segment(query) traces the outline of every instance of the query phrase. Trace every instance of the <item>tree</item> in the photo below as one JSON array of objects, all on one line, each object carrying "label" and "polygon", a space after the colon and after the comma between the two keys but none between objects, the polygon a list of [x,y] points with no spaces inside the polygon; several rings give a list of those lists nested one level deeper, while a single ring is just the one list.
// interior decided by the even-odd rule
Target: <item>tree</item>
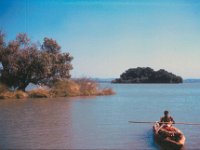
[{"label": "tree", "polygon": [[0,65],[1,63],[0,72],[0,81],[10,87],[16,89],[25,91],[25,89],[30,83],[37,84],[47,84],[51,80],[62,78],[70,78],[70,71],[72,68],[71,62],[73,58],[69,53],[61,53],[61,48],[56,41],[50,38],[44,38],[43,44],[40,46],[37,45],[30,40],[27,35],[22,33],[17,35],[15,40],[11,41],[7,43],[5,41],[5,35],[0,31]]},{"label": "tree", "polygon": [[157,71],[154,71],[152,68],[148,67],[139,67],[135,68],[131,68],[126,71],[119,76],[121,77],[112,81],[114,83],[182,83],[183,81],[183,80],[180,76],[176,76],[176,75],[166,71],[167,70],[161,69]]}]

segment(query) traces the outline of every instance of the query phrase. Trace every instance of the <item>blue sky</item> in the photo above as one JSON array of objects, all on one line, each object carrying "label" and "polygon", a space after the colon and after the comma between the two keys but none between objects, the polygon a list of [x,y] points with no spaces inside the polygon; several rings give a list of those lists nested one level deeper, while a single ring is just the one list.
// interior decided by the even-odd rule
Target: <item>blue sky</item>
[{"label": "blue sky", "polygon": [[130,68],[141,66],[142,67],[149,66],[157,70],[163,68],[176,74],[180,75],[185,78],[200,78],[200,0],[0,0],[0,28],[7,34],[7,40],[13,39],[17,33],[26,32],[33,41],[41,41],[45,37],[50,37],[56,40],[62,46],[62,50],[66,52],[70,52],[74,59],[72,63],[74,67],[72,73],[73,77],[103,77],[101,78],[118,77],[124,71]]}]

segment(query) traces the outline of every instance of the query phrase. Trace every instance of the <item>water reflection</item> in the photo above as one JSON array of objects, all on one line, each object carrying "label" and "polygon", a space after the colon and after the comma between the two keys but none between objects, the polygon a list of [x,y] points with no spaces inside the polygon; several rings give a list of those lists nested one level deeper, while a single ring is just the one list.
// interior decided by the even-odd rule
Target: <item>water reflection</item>
[{"label": "water reflection", "polygon": [[1,147],[6,148],[39,148],[43,147],[50,148],[59,148],[62,142],[61,148],[70,146],[70,137],[72,136],[71,129],[72,124],[71,117],[71,108],[70,106],[72,101],[67,101],[51,99],[47,100],[43,99],[38,99],[36,100],[32,99],[30,100],[18,100],[6,101],[8,100],[1,101],[0,110],[1,115],[0,128],[0,135]]}]

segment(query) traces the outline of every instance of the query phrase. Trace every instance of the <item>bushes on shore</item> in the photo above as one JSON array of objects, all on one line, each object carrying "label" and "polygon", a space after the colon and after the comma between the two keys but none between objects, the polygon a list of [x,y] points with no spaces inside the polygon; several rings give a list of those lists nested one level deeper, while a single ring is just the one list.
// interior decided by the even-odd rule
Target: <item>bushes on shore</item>
[{"label": "bushes on shore", "polygon": [[[5,35],[0,29],[0,99],[5,99],[12,98],[10,99],[23,98],[39,98],[56,97],[79,96],[102,95],[109,95],[115,93],[110,89],[100,89],[97,83],[91,80],[87,79],[82,79],[72,80],[71,77],[70,72],[73,68],[71,62],[74,58],[68,53],[64,53],[61,51],[61,47],[56,40],[49,38],[45,37],[42,43],[38,45],[37,43],[31,41],[25,33],[18,34],[14,40],[8,41],[5,40]],[[26,88],[30,83],[32,84],[39,85],[44,84],[45,86],[48,85],[48,88],[41,88],[33,90],[26,92]]]},{"label": "bushes on shore", "polygon": [[27,93],[19,90],[15,91],[8,91],[10,90],[2,92],[0,94],[0,99],[17,99],[28,98],[29,96]]},{"label": "bushes on shore", "polygon": [[28,94],[30,98],[46,98],[51,97],[50,92],[46,89],[36,89],[29,91]]},{"label": "bushes on shore", "polygon": [[57,81],[54,83],[53,84],[51,87],[51,95],[55,97],[65,97],[70,96],[68,97],[73,96],[79,96],[80,94],[80,88],[74,81],[70,80],[67,80],[63,81]]},{"label": "bushes on shore", "polygon": [[61,97],[70,96],[83,96],[106,95],[112,95],[116,93],[110,88],[100,88],[99,84],[96,82],[92,80],[85,78],[80,79],[72,80],[58,81],[55,83],[54,84],[51,91],[53,93],[52,95]]},{"label": "bushes on shore", "polygon": [[48,87],[50,88],[40,88],[32,90],[27,92],[19,91],[20,90],[13,91],[9,90],[6,86],[0,85],[0,99],[12,99],[31,98],[40,98],[59,97],[65,97],[84,96],[93,96],[108,95],[112,95],[116,93],[110,88],[100,88],[99,84],[92,80],[85,78],[81,78],[83,79],[69,80],[59,80],[53,83]]}]

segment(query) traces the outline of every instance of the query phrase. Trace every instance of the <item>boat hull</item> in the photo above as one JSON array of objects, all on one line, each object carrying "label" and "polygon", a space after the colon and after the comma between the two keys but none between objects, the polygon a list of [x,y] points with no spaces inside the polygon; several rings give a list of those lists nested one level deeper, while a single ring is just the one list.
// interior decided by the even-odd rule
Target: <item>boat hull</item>
[{"label": "boat hull", "polygon": [[[183,145],[184,147],[185,141],[185,137],[183,133],[177,128],[173,126],[174,127],[170,127],[172,128],[174,133],[178,133],[180,138],[178,140],[173,138],[173,136],[171,136],[172,132],[171,131],[167,131],[160,126],[159,123],[155,123],[153,127],[154,134],[154,138],[155,140],[162,148],[172,150],[178,150],[182,149]],[[166,132],[167,136],[162,134],[164,132]]]}]

